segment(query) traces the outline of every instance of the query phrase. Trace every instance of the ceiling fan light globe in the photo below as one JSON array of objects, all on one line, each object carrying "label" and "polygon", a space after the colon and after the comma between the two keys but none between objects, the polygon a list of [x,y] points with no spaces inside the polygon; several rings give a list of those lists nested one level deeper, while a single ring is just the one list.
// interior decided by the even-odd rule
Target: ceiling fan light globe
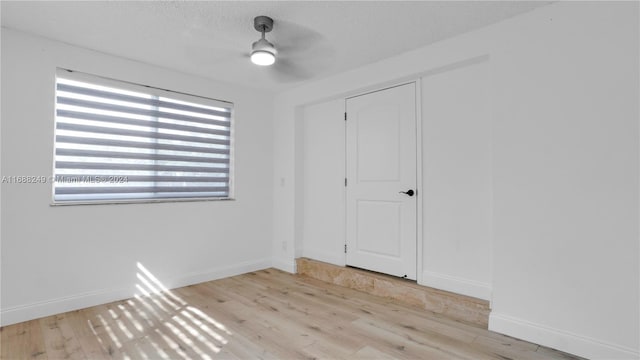
[{"label": "ceiling fan light globe", "polygon": [[252,52],[251,56],[251,60],[254,64],[262,66],[268,66],[274,64],[275,60],[275,55],[267,51],[259,50],[260,51],[256,51]]},{"label": "ceiling fan light globe", "polygon": [[277,52],[275,48],[271,43],[264,39],[260,39],[252,44],[251,60],[254,64],[264,66],[272,65],[275,61],[275,57]]}]

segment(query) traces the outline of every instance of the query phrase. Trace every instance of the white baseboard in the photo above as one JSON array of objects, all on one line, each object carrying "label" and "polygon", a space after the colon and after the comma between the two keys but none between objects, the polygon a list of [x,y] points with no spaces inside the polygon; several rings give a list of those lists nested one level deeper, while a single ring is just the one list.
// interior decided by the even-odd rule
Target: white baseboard
[{"label": "white baseboard", "polygon": [[319,250],[309,249],[306,246],[303,250],[303,257],[315,260],[320,261],[339,266],[346,266],[345,257],[345,253],[340,253],[336,254],[336,253]]},{"label": "white baseboard", "polygon": [[491,300],[492,289],[490,284],[444,274],[426,270],[423,271],[421,280],[419,284],[455,293],[469,296],[485,300]]},{"label": "white baseboard", "polygon": [[39,318],[56,314],[75,310],[128,298],[134,295],[135,290],[132,288],[107,289],[71,295],[72,296],[63,297],[5,308],[0,311],[0,326],[4,326]]},{"label": "white baseboard", "polygon": [[[136,295],[135,284],[129,284],[129,286],[117,289],[105,289],[58,298],[0,309],[0,326],[8,325],[61,313],[98,305],[129,298]],[[273,264],[270,258],[261,260],[244,262],[228,266],[214,268],[201,272],[193,273],[167,280],[163,280],[163,285],[171,289],[223,278],[268,268]]]},{"label": "white baseboard", "polygon": [[173,280],[167,281],[166,286],[170,288],[176,288],[195,284],[203,282],[215,280],[269,268],[273,265],[271,259],[261,259],[263,260],[248,261],[223,267],[214,268],[204,272],[185,274],[185,275]]},{"label": "white baseboard", "polygon": [[273,259],[272,263],[273,267],[281,270],[287,272],[294,274],[296,273],[296,264],[295,259]]},{"label": "white baseboard", "polygon": [[616,359],[625,360],[638,359],[640,354],[637,350],[619,345],[606,342],[538,324],[506,315],[491,312],[489,319],[489,330],[518,338],[552,348],[583,357],[595,360],[601,359],[612,360]]}]

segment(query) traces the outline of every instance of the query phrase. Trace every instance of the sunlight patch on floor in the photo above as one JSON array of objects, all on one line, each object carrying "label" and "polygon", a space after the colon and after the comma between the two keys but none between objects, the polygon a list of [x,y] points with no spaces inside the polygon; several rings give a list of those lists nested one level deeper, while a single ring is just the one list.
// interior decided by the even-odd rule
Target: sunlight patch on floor
[{"label": "sunlight patch on floor", "polygon": [[168,288],[148,269],[139,262],[136,265],[136,293],[133,298],[113,304],[108,304],[92,318],[86,320],[92,332],[105,352],[112,356],[116,353],[121,357],[127,359],[210,359],[221,351],[223,346],[229,342],[229,338],[232,334],[224,325],[200,309],[193,306]]}]

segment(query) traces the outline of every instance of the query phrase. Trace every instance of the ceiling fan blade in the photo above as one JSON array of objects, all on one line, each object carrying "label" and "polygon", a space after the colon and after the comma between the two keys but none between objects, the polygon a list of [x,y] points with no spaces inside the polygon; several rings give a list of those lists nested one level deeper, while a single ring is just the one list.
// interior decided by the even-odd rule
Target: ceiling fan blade
[{"label": "ceiling fan blade", "polygon": [[318,43],[324,40],[323,36],[318,32],[314,30],[292,22],[284,20],[276,20],[273,31],[268,36],[277,47],[280,52],[280,50],[288,52],[292,51],[301,52],[311,49]]},{"label": "ceiling fan blade", "polygon": [[304,80],[313,77],[313,73],[309,69],[299,65],[295,62],[285,58],[285,59],[278,58],[272,67],[271,72],[272,76],[279,82],[285,83],[289,83]]},{"label": "ceiling fan blade", "polygon": [[334,50],[323,36],[317,31],[289,21],[276,19],[274,25],[274,29],[270,34],[274,44],[278,52],[275,63],[270,71],[275,80],[282,83],[290,83],[310,79],[317,75],[330,66],[333,58]]}]

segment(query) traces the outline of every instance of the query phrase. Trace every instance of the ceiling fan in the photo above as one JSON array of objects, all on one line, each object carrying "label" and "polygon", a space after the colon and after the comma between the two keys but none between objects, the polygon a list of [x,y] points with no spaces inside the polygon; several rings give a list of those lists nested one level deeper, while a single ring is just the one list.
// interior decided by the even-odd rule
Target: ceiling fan
[{"label": "ceiling fan", "polygon": [[319,64],[325,64],[322,59],[331,53],[321,35],[317,32],[294,23],[280,20],[275,24],[278,28],[275,44],[266,39],[265,34],[274,30],[274,20],[268,16],[262,15],[254,18],[253,24],[256,31],[260,32],[262,38],[252,43],[250,57],[252,63],[269,68],[264,70],[269,72],[280,82],[290,82],[309,78],[319,71]]},{"label": "ceiling fan", "polygon": [[273,21],[270,17],[264,16],[258,16],[254,18],[254,28],[262,34],[262,38],[252,44],[251,60],[254,64],[262,66],[269,66],[275,63],[277,51],[273,44],[265,39],[265,33],[270,32],[273,28]]}]

